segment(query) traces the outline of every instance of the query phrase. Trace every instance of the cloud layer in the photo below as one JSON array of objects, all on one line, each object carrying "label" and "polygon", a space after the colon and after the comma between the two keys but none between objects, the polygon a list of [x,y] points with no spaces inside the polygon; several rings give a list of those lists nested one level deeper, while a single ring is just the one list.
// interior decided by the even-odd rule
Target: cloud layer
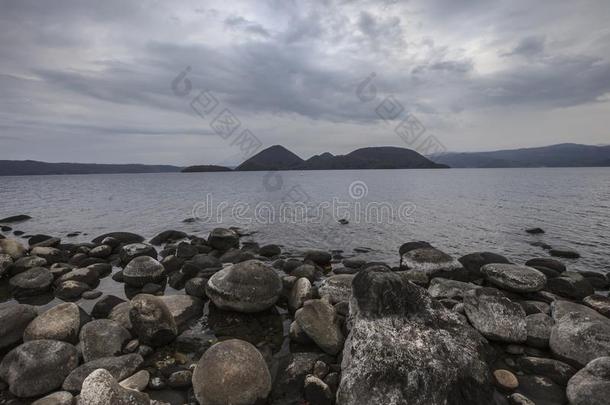
[{"label": "cloud layer", "polygon": [[[610,111],[610,47],[610,4],[603,0],[542,0],[534,3],[522,0],[416,0],[206,1],[164,2],[107,0],[103,2],[7,0],[0,2],[0,159],[35,159],[51,161],[164,163],[182,164],[213,163],[236,164],[243,158],[230,141],[217,135],[210,124],[214,117],[199,117],[188,104],[204,89],[235,117],[265,145],[282,144],[306,158],[321,151],[344,153],[361,146],[392,145],[411,147],[393,131],[405,114],[413,114],[447,149],[463,151],[541,145],[564,142],[609,143],[608,118]],[[189,66],[190,94],[178,95],[172,90],[172,81]],[[377,106],[389,95],[402,115],[381,118]],[[365,98],[358,92],[365,79],[370,77]]]}]

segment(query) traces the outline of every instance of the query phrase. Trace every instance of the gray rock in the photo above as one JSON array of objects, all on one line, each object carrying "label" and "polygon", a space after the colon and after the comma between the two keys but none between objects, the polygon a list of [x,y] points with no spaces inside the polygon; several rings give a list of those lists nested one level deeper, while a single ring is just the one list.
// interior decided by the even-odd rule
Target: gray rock
[{"label": "gray rock", "polygon": [[147,256],[138,256],[130,261],[123,270],[123,277],[125,284],[134,287],[142,287],[148,283],[161,283],[166,279],[165,268],[158,261],[151,257]]},{"label": "gray rock", "polygon": [[112,254],[113,249],[111,246],[107,245],[99,245],[89,251],[89,256],[97,258],[106,258]]},{"label": "gray rock", "polygon": [[111,373],[104,369],[97,369],[92,372],[85,380],[82,385],[82,391],[78,403],[80,405],[150,405],[151,401],[147,394],[125,388],[118,384],[116,380]]},{"label": "gray rock", "polygon": [[40,267],[36,267],[14,276],[9,281],[9,285],[14,296],[17,297],[33,296],[43,294],[49,291],[53,280],[53,275],[48,269]]},{"label": "gray rock", "polygon": [[7,274],[9,269],[13,264],[13,260],[11,256],[7,254],[3,253],[0,253],[0,279],[1,279]]},{"label": "gray rock", "polygon": [[225,251],[231,248],[239,248],[239,235],[235,232],[229,229],[221,228],[214,228],[210,233],[208,239],[208,244],[214,248],[221,251]]},{"label": "gray rock", "polygon": [[66,377],[78,364],[78,351],[73,345],[63,342],[51,340],[34,340],[23,344],[12,350],[5,356],[0,365],[0,378],[9,384],[9,389],[12,394],[21,398],[38,396],[46,394],[60,387]]},{"label": "gray rock", "polygon": [[176,252],[175,255],[178,259],[187,260],[185,259],[190,259],[199,253],[197,246],[191,244],[187,242],[180,242],[176,248]]},{"label": "gray rock", "polygon": [[119,383],[122,387],[138,391],[144,391],[148,385],[150,378],[150,373],[146,370],[142,370],[123,380]]},{"label": "gray rock", "polygon": [[323,280],[318,289],[319,295],[323,297],[327,296],[331,304],[334,304],[345,301],[349,301],[352,291],[352,282],[354,278],[354,275],[349,275],[345,274],[343,275],[337,275],[329,277]]},{"label": "gray rock", "polygon": [[598,319],[602,321],[606,321],[606,319],[599,313],[593,309],[583,305],[568,301],[560,300],[556,300],[551,303],[550,307],[551,311],[551,315],[556,323],[564,316],[571,312],[576,312],[589,317]]},{"label": "gray rock", "polygon": [[593,317],[580,312],[569,312],[558,320],[552,329],[549,344],[552,352],[556,357],[574,365],[582,367],[595,358],[603,356],[610,356],[610,320],[600,315]]},{"label": "gray rock", "polygon": [[41,314],[32,321],[25,330],[23,334],[24,341],[44,339],[64,341],[75,345],[78,341],[79,332],[82,326],[90,320],[89,316],[77,305],[73,303],[63,303],[53,307]]},{"label": "gray rock", "polygon": [[543,258],[536,258],[528,260],[525,264],[526,266],[535,267],[543,267],[554,270],[559,273],[566,271],[566,266],[558,260],[548,257]]},{"label": "gray rock", "polygon": [[313,375],[308,375],[305,379],[304,385],[305,397],[309,404],[314,405],[331,405],[333,397],[333,393],[325,382]]},{"label": "gray rock", "polygon": [[291,290],[288,300],[288,306],[290,311],[294,313],[297,310],[303,306],[304,302],[312,297],[312,287],[311,283],[308,279],[303,277],[298,279],[294,284]]},{"label": "gray rock", "polygon": [[150,244],[155,245],[160,245],[167,242],[174,242],[179,240],[184,239],[188,236],[185,232],[173,230],[167,230],[160,233],[154,237],[150,240]]},{"label": "gray rock", "polygon": [[361,268],[366,264],[366,260],[357,258],[346,258],[342,260],[342,264],[346,267],[352,269],[357,269],[357,270]]},{"label": "gray rock", "polygon": [[271,390],[271,376],[262,354],[252,345],[244,341],[233,339],[216,344],[206,351],[199,361],[193,375],[192,383],[195,395],[199,403],[209,405],[249,405],[265,401]]},{"label": "gray rock", "polygon": [[89,291],[84,291],[81,296],[82,296],[83,299],[90,300],[96,299],[102,296],[104,294],[100,291],[96,290],[91,290]]},{"label": "gray rock", "polygon": [[475,330],[461,322],[457,315],[447,310],[429,296],[425,290],[410,282],[401,274],[387,271],[383,272],[362,270],[353,281],[353,296],[350,309],[352,327],[343,351],[342,376],[337,396],[337,405],[385,404],[389,405],[410,404],[454,404],[486,405],[491,403],[493,392],[485,354],[489,349],[485,340]]},{"label": "gray rock", "polygon": [[156,259],[157,257],[157,253],[154,247],[148,244],[142,243],[133,243],[122,246],[119,251],[119,256],[121,263],[125,265],[132,261],[135,257],[147,256]]},{"label": "gray rock", "polygon": [[512,343],[522,343],[526,341],[527,335],[525,316],[525,312],[520,305],[511,301],[503,295],[497,290],[489,288],[482,288],[469,291],[464,296],[464,304],[466,316],[472,325],[484,336],[491,340]]},{"label": "gray rock", "polygon": [[168,378],[168,386],[175,389],[183,389],[187,388],[191,386],[192,374],[190,370],[180,370],[182,371],[177,371],[171,374]]},{"label": "gray rock", "polygon": [[14,261],[20,258],[25,255],[26,251],[25,247],[21,243],[14,239],[7,238],[5,239],[0,239],[0,253],[9,255]]},{"label": "gray rock", "polygon": [[[25,256],[15,261],[11,269],[11,272],[13,275],[18,274],[35,267],[44,267],[48,265],[46,259],[36,256]],[[11,257],[7,255],[9,258]]]},{"label": "gray rock", "polygon": [[551,330],[554,324],[553,318],[545,314],[540,313],[538,314],[528,315],[526,318],[527,340],[527,344],[533,347],[544,349],[548,347]]},{"label": "gray rock", "polygon": [[299,278],[307,278],[312,283],[319,279],[321,275],[321,270],[314,265],[308,264],[303,264],[293,269],[290,273],[290,275]]},{"label": "gray rock", "polygon": [[162,346],[174,340],[178,332],[176,323],[174,317],[165,302],[158,297],[145,294],[140,294],[132,299],[129,314],[133,332],[142,343],[155,347]]},{"label": "gray rock", "polygon": [[144,237],[140,236],[140,235],[128,232],[111,232],[99,236],[92,240],[92,243],[97,244],[103,243],[108,244],[114,247],[111,243],[108,243],[107,238],[115,239],[119,243],[127,244],[138,243],[144,241]]},{"label": "gray rock", "polygon": [[49,264],[59,263],[68,261],[69,255],[65,252],[56,248],[50,247],[37,246],[32,249],[30,253],[39,257],[44,258],[47,262]]},{"label": "gray rock", "polygon": [[100,319],[107,318],[112,310],[115,306],[125,302],[126,301],[122,299],[113,295],[106,295],[98,300],[91,310],[91,314],[93,318]]},{"label": "gray rock", "polygon": [[74,401],[74,397],[71,393],[64,391],[59,391],[48,395],[44,397],[33,402],[32,405],[73,405]]},{"label": "gray rock", "polygon": [[595,294],[587,297],[583,299],[583,303],[589,307],[595,310],[606,317],[610,318],[610,297]]},{"label": "gray rock", "polygon": [[320,360],[327,361],[332,361],[332,358],[325,354],[310,352],[296,352],[287,356],[285,360],[280,366],[277,376],[277,381],[273,388],[271,395],[271,403],[276,404],[289,404],[298,403],[304,400],[304,385],[306,376],[312,374],[316,362]]},{"label": "gray rock", "polygon": [[196,277],[187,281],[185,285],[185,293],[191,296],[196,297],[204,300],[207,296],[205,290],[208,280],[207,278],[200,277]]},{"label": "gray rock", "polygon": [[304,261],[310,261],[318,265],[323,267],[331,264],[332,257],[329,252],[320,250],[307,250],[304,255]]},{"label": "gray rock", "polygon": [[116,380],[122,380],[135,373],[143,362],[143,358],[138,354],[127,354],[116,357],[111,357],[99,358],[82,365],[72,371],[63,382],[62,388],[67,391],[74,392],[80,392],[84,381],[92,372],[98,369],[106,369]]},{"label": "gray rock", "polygon": [[523,301],[518,301],[525,311],[526,315],[530,315],[538,313],[550,314],[550,305],[545,302],[533,300],[527,300]]},{"label": "gray rock", "polygon": [[431,280],[428,292],[432,298],[462,298],[467,291],[474,289],[481,288],[481,287],[475,284],[454,280],[453,280],[438,277]]},{"label": "gray rock", "polygon": [[215,305],[220,308],[240,312],[250,313],[263,311],[274,306],[278,299],[282,290],[282,281],[278,274],[271,268],[256,260],[250,260],[233,265],[218,272],[209,279],[206,289],[206,294]]},{"label": "gray rock", "polygon": [[185,274],[189,276],[194,276],[198,274],[202,276],[208,277],[214,274],[219,271],[223,267],[221,261],[217,258],[213,256],[206,254],[199,254],[194,256],[191,260],[186,261],[182,267],[181,271]]},{"label": "gray rock", "polygon": [[579,253],[572,249],[564,248],[554,248],[550,249],[549,254],[552,256],[558,257],[565,258],[575,259],[580,257]]},{"label": "gray rock", "polygon": [[565,404],[566,402],[565,389],[546,377],[534,375],[524,375],[519,377],[519,384],[518,393],[520,393],[531,400],[537,405],[550,405]]},{"label": "gray rock", "polygon": [[260,256],[271,258],[275,256],[277,256],[281,254],[281,249],[278,245],[272,244],[268,244],[270,245],[265,245],[260,248],[259,252],[258,252]]},{"label": "gray rock", "polygon": [[83,361],[88,362],[99,358],[115,356],[121,353],[124,344],[131,339],[130,333],[124,328],[116,322],[108,319],[103,319],[90,322],[83,326],[80,333],[80,340],[82,349]]},{"label": "gray rock", "polygon": [[579,371],[569,380],[566,392],[570,405],[608,405],[610,396],[610,357],[600,357],[588,363],[584,368]]},{"label": "gray rock", "polygon": [[510,263],[508,259],[501,255],[495,253],[487,252],[477,252],[469,254],[460,257],[458,260],[463,266],[467,271],[471,280],[478,279],[483,277],[480,271],[481,267],[487,264],[496,263]]},{"label": "gray rock", "polygon": [[54,294],[56,297],[65,301],[74,301],[80,298],[82,294],[90,289],[89,285],[79,281],[71,280],[61,282],[55,289]]},{"label": "gray rock", "polygon": [[117,322],[127,330],[132,331],[132,325],[130,317],[131,302],[123,302],[113,307],[108,315],[108,318]]},{"label": "gray rock", "polygon": [[554,278],[548,280],[546,289],[557,295],[573,299],[581,300],[586,297],[593,294],[594,290],[589,281],[577,272],[565,271],[560,277]]},{"label": "gray rock", "polygon": [[301,309],[298,310],[295,315],[295,320],[303,331],[312,340],[325,352],[331,355],[335,355],[341,351],[343,347],[345,338],[341,330],[340,324],[334,307],[326,300],[323,299],[307,300]]},{"label": "gray rock", "polygon": [[481,273],[485,276],[486,280],[500,288],[510,291],[522,293],[529,292],[535,292],[544,288],[547,280],[545,275],[539,271],[531,267],[512,264],[486,264],[481,269]]},{"label": "gray rock", "polygon": [[456,278],[451,276],[452,274],[464,271],[461,263],[449,255],[433,247],[424,247],[411,250],[401,255],[401,265],[407,269],[411,269],[425,273],[430,278],[438,276],[449,278]]},{"label": "gray rock", "polygon": [[36,318],[38,314],[34,306],[14,303],[2,303],[0,306],[0,353],[14,346],[22,341],[23,333],[32,320]]},{"label": "gray rock", "polygon": [[96,287],[99,283],[99,274],[95,268],[83,267],[74,269],[63,275],[57,280],[57,284],[67,281],[74,281],[81,282],[86,284],[92,288]]},{"label": "gray rock", "polygon": [[518,361],[519,366],[525,373],[543,376],[549,378],[557,384],[563,386],[567,384],[569,379],[575,374],[577,370],[571,366],[558,360],[539,357],[521,357]]},{"label": "gray rock", "polygon": [[203,308],[204,304],[203,301],[195,297],[187,295],[170,295],[158,297],[163,301],[169,310],[174,319],[178,329],[181,330],[185,328],[191,320],[201,318],[203,315]]}]

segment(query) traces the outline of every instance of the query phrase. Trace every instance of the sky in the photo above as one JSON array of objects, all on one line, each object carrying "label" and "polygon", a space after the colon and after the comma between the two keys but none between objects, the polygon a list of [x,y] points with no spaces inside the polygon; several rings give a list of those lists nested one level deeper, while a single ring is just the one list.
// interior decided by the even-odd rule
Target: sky
[{"label": "sky", "polygon": [[360,147],[390,145],[424,151],[425,140],[432,140],[438,151],[481,151],[565,143],[610,144],[610,2],[606,0],[310,0],[154,1],[0,0],[0,159],[30,159],[57,162],[133,163],[190,165],[195,164],[238,164],[255,150],[280,143],[303,158],[324,152],[344,154]]}]

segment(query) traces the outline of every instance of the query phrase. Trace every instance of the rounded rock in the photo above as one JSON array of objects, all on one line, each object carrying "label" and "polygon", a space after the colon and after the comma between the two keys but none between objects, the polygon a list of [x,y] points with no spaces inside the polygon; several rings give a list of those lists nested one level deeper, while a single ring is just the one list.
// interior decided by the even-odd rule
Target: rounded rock
[{"label": "rounded rock", "polygon": [[177,325],[167,305],[158,297],[146,294],[138,294],[131,302],[131,308],[129,311],[129,317],[134,332],[142,343],[155,347],[162,346],[174,340],[177,335]]},{"label": "rounded rock", "polygon": [[80,332],[80,338],[82,349],[83,361],[88,362],[100,358],[114,356],[120,354],[125,343],[131,339],[130,333],[115,321],[106,319],[92,321],[84,325]]},{"label": "rounded rock", "polygon": [[485,265],[481,268],[481,272],[489,282],[503,289],[510,291],[522,293],[529,292],[535,292],[544,288],[547,280],[545,275],[539,271],[531,267],[511,264],[494,263]]},{"label": "rounded rock", "polygon": [[508,392],[513,391],[518,388],[519,382],[516,376],[511,372],[507,370],[503,369],[498,369],[493,372],[494,379],[497,385],[500,389]]},{"label": "rounded rock", "polygon": [[214,248],[221,251],[225,251],[231,248],[239,248],[239,237],[237,233],[229,229],[221,228],[214,228],[210,233],[208,239],[208,244]]},{"label": "rounded rock", "polygon": [[0,352],[12,347],[16,344],[21,342],[24,331],[32,321],[36,318],[38,314],[35,307],[30,305],[10,303],[0,304]]},{"label": "rounded rock", "polygon": [[150,245],[143,243],[133,243],[122,246],[119,252],[119,257],[122,263],[126,264],[132,261],[135,257],[147,256],[156,259],[157,257],[157,253],[154,247]]},{"label": "rounded rock", "polygon": [[53,280],[53,275],[48,269],[40,267],[33,268],[17,275],[13,277],[9,280],[9,284],[14,295],[14,296],[18,297],[39,295],[49,291]]},{"label": "rounded rock", "polygon": [[32,321],[25,330],[23,336],[24,341],[38,340],[43,339],[63,341],[74,344],[77,343],[80,329],[89,320],[89,316],[77,305],[73,303],[62,303],[52,308],[41,314]]},{"label": "rounded rock", "polygon": [[570,405],[607,405],[610,397],[610,357],[600,357],[588,363],[569,380],[566,392]]},{"label": "rounded rock", "polygon": [[165,268],[155,259],[148,256],[139,256],[129,262],[123,271],[123,279],[126,285],[137,287],[142,287],[149,283],[161,283],[166,279]]}]

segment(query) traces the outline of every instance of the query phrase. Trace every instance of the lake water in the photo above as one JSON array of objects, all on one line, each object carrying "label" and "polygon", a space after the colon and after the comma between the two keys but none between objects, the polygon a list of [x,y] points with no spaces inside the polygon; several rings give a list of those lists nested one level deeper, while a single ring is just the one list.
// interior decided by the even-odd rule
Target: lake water
[{"label": "lake water", "polygon": [[[395,265],[398,261],[398,247],[408,240],[424,240],[455,256],[483,250],[501,253],[516,262],[547,255],[546,251],[530,244],[538,241],[557,247],[567,247],[581,252],[582,258],[565,261],[571,269],[610,272],[610,168],[538,169],[371,170],[367,171],[243,172],[0,177],[0,217],[26,213],[34,219],[13,226],[17,230],[61,236],[65,241],[87,241],[104,232],[125,230],[139,233],[148,238],[165,229],[177,229],[204,236],[215,226],[237,226],[257,233],[249,237],[260,243],[278,243],[293,251],[310,248],[340,249],[347,256],[358,255],[371,260],[383,260]],[[530,227],[541,227],[547,232],[543,235],[527,235],[524,230]],[[87,233],[67,239],[67,234],[76,231]],[[349,219],[349,224],[342,225],[336,221],[341,218]],[[186,223],[182,220],[198,216],[197,221]],[[353,252],[358,248],[368,248],[366,253]]]}]

